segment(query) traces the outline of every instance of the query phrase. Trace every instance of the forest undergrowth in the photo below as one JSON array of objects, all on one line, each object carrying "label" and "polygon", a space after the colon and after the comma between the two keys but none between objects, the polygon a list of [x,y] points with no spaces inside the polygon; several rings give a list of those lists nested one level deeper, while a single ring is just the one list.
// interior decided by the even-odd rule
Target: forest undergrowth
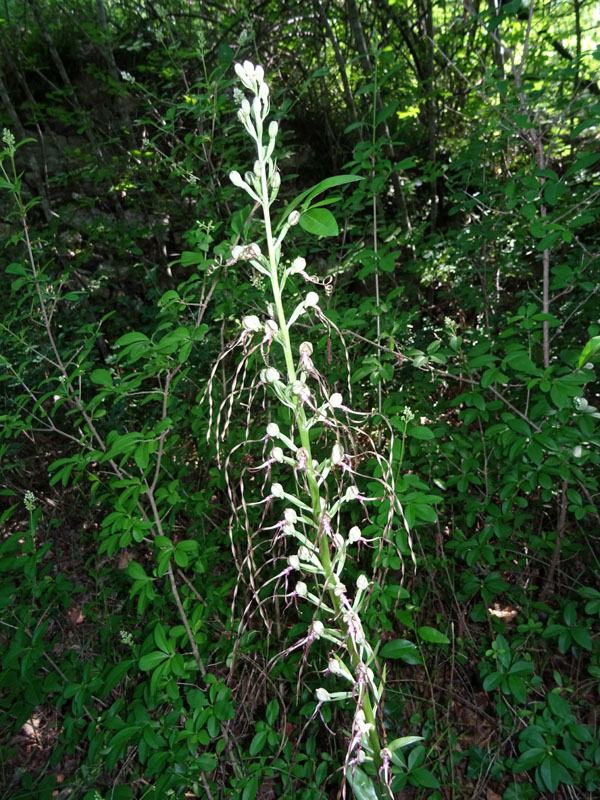
[{"label": "forest undergrowth", "polygon": [[199,10],[178,2],[74,4],[69,14],[51,0],[7,3],[2,24],[0,203],[3,213],[0,447],[0,798],[319,800],[594,798],[600,785],[599,703],[600,684],[599,443],[598,418],[600,182],[597,12],[590,2],[562,8],[516,2],[483,8],[430,2],[272,4]]}]

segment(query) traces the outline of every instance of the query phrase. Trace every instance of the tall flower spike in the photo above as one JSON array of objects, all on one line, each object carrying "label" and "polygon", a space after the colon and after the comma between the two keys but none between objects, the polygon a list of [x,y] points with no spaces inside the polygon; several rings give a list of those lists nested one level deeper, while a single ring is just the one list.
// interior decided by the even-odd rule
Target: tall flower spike
[{"label": "tall flower spike", "polygon": [[[262,441],[269,456],[266,469],[278,462],[277,475],[282,482],[271,483],[269,494],[254,505],[278,506],[281,499],[286,505],[276,525],[262,530],[277,530],[276,538],[286,550],[287,565],[277,578],[285,578],[288,604],[309,603],[315,612],[306,636],[282,655],[303,647],[305,660],[314,641],[320,638],[333,643],[336,654],[330,661],[330,675],[351,683],[352,692],[317,690],[317,712],[324,702],[356,700],[350,750],[345,762],[345,771],[369,757],[377,773],[388,781],[389,772],[380,755],[376,712],[381,700],[368,665],[375,662],[375,654],[365,636],[359,613],[370,584],[366,575],[360,574],[352,597],[348,598],[344,570],[350,545],[364,541],[358,525],[346,532],[347,514],[364,510],[345,506],[356,499],[364,506],[368,500],[349,479],[353,462],[342,446],[344,422],[337,409],[349,415],[341,394],[327,392],[327,384],[312,359],[317,357],[310,342],[301,342],[297,355],[289,333],[304,316],[314,316],[332,331],[319,307],[320,299],[316,291],[308,291],[288,316],[283,291],[289,277],[296,274],[309,283],[305,258],[298,256],[284,269],[282,263],[283,242],[291,226],[300,222],[300,210],[293,210],[281,226],[273,226],[270,210],[281,181],[273,155],[279,130],[277,122],[267,122],[271,98],[262,68],[247,61],[234,67],[237,75],[253,96],[241,100],[239,117],[255,143],[254,168],[243,176],[234,171],[230,180],[257,200],[263,217],[264,256],[251,244],[233,257],[249,259],[254,269],[268,277],[272,294],[265,314],[245,316],[242,323],[247,334],[263,331],[263,339],[255,355],[264,358],[260,376],[263,411],[269,396],[283,413],[268,409],[278,421],[269,423]],[[309,583],[299,580],[292,591],[287,590],[288,576],[298,571]],[[365,774],[364,779],[373,782],[371,796],[376,797],[375,780]]]}]

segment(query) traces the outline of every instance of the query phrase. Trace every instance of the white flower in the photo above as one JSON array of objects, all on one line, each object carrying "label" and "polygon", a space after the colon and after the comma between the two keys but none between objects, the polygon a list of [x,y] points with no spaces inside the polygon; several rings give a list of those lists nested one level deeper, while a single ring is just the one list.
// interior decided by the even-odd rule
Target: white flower
[{"label": "white flower", "polygon": [[242,324],[245,330],[250,331],[257,332],[261,329],[261,324],[259,318],[255,315],[248,315],[242,318]]},{"label": "white flower", "polygon": [[272,422],[267,425],[267,435],[273,438],[277,438],[279,435],[280,431],[279,426],[275,423]]},{"label": "white flower", "polygon": [[312,624],[311,629],[312,633],[316,638],[320,638],[320,637],[324,632],[325,628],[323,623],[319,620],[315,620]]},{"label": "white flower", "polygon": [[296,585],[295,591],[298,596],[302,597],[306,597],[308,590],[306,583],[299,581]]},{"label": "white flower", "polygon": [[292,525],[296,523],[298,518],[296,511],[292,508],[287,508],[284,512],[284,517],[287,523]]},{"label": "white flower", "polygon": [[271,454],[271,458],[277,462],[282,464],[284,457],[284,453],[281,447],[276,446],[272,448]]},{"label": "white flower", "polygon": [[291,273],[299,273],[304,271],[306,267],[306,260],[302,257],[298,257],[292,262],[291,269]]},{"label": "white flower", "polygon": [[266,335],[270,337],[278,333],[279,329],[278,323],[272,319],[267,319],[264,325],[264,331]]},{"label": "white flower", "polygon": [[295,395],[300,396],[304,395],[308,389],[307,385],[301,381],[297,380],[292,385],[292,390]]},{"label": "white flower", "polygon": [[342,406],[343,400],[343,396],[339,393],[333,393],[329,399],[329,404],[332,409],[338,408]]},{"label": "white flower", "polygon": [[344,546],[345,542],[344,538],[341,534],[336,532],[333,536],[333,541],[335,545],[338,549],[340,549]]},{"label": "white flower", "polygon": [[358,591],[364,591],[369,587],[369,582],[365,575],[361,574],[357,579],[356,584]]},{"label": "white flower", "polygon": [[318,701],[321,703],[328,702],[331,700],[331,696],[329,692],[324,688],[320,687],[317,688],[315,693]]},{"label": "white flower", "polygon": [[280,374],[278,370],[272,367],[261,370],[261,380],[265,383],[274,383],[280,380]]},{"label": "white flower", "polygon": [[334,466],[339,465],[343,460],[344,456],[344,452],[342,447],[339,443],[335,443],[332,449],[331,462]]},{"label": "white flower", "polygon": [[356,486],[351,486],[346,489],[345,498],[346,502],[349,502],[355,500],[359,497],[360,492]]},{"label": "white flower", "polygon": [[310,552],[306,546],[302,545],[298,551],[298,557],[301,561],[308,562],[310,561],[311,556]]},{"label": "white flower", "polygon": [[268,132],[270,139],[275,139],[277,135],[278,131],[278,123],[275,121],[270,121]]},{"label": "white flower", "polygon": [[297,570],[301,569],[300,568],[300,561],[298,556],[296,555],[290,555],[288,558],[288,565],[294,569]]},{"label": "white flower", "polygon": [[282,485],[279,483],[273,483],[271,487],[271,496],[282,499],[284,496],[284,491]]},{"label": "white flower", "polygon": [[296,225],[299,221],[300,217],[300,213],[296,210],[295,210],[290,213],[288,220],[288,221],[291,227],[292,226]]},{"label": "white flower", "polygon": [[251,243],[247,248],[248,253],[251,258],[259,258],[261,255],[261,249],[257,243]]},{"label": "white flower", "polygon": [[319,298],[317,292],[309,292],[306,297],[304,303],[305,307],[318,307],[319,302]]},{"label": "white flower", "polygon": [[357,526],[353,526],[350,530],[348,534],[348,543],[353,544],[361,540],[362,536],[361,529]]},{"label": "white flower", "polygon": [[330,673],[337,676],[341,676],[342,670],[340,665],[337,659],[331,658],[328,664],[328,669]]}]

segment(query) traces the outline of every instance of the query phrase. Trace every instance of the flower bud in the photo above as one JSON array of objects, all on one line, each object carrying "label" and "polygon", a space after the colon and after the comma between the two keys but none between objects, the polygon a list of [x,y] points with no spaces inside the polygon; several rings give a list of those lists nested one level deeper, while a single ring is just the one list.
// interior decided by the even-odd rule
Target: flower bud
[{"label": "flower bud", "polygon": [[264,70],[262,66],[257,64],[255,68],[254,66],[254,76],[255,80],[259,83],[262,83],[264,80]]},{"label": "flower bud", "polygon": [[268,84],[264,83],[260,87],[258,95],[259,98],[265,108],[265,112],[264,117],[268,111],[269,97],[269,88]]},{"label": "flower bud", "polygon": [[246,185],[242,177],[238,171],[232,171],[229,175],[230,181],[236,186],[244,189]]},{"label": "flower bud", "polygon": [[367,591],[369,584],[368,580],[364,574],[358,576],[356,583],[357,589],[360,591]]},{"label": "flower bud", "polygon": [[269,125],[268,132],[270,139],[275,139],[277,135],[278,131],[278,123],[275,121],[271,121]]},{"label": "flower bud", "polygon": [[256,117],[261,117],[262,105],[260,97],[255,96],[252,102],[252,111]]},{"label": "flower bud", "polygon": [[250,105],[249,101],[245,98],[243,98],[241,103],[240,106],[240,110],[241,112],[244,116],[248,116],[250,113]]},{"label": "flower bud", "polygon": [[273,438],[277,438],[279,435],[280,431],[279,426],[275,423],[272,422],[267,425],[267,435]]},{"label": "flower bud", "polygon": [[296,210],[295,210],[290,213],[288,220],[290,226],[295,226],[299,221],[300,217],[300,213]]}]

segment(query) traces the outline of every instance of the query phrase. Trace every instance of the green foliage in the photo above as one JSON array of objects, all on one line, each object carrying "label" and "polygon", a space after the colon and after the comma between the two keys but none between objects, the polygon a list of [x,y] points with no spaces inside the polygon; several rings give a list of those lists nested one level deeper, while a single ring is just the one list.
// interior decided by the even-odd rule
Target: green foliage
[{"label": "green foliage", "polygon": [[[291,406],[276,407],[254,375],[275,355],[274,341],[248,338],[245,361],[236,360],[242,320],[266,309],[268,277],[231,253],[257,229],[256,199],[230,185],[228,173],[252,165],[254,155],[238,121],[234,62],[259,56],[268,73],[281,179],[275,237],[281,236],[292,211],[300,217],[285,239],[307,268],[289,272],[285,290],[290,312],[315,288],[325,320],[297,317],[299,339],[310,340],[325,391],[353,394],[347,405],[364,415],[351,431],[352,467],[368,504],[345,509],[344,523],[360,527],[364,539],[344,564],[349,584],[370,575],[360,617],[387,687],[376,721],[389,746],[379,765],[395,791],[431,798],[593,796],[600,782],[597,707],[600,694],[598,518],[598,152],[598,17],[592,3],[533,6],[532,20],[519,2],[465,10],[463,3],[313,4],[265,5],[259,18],[247,2],[198,11],[180,2],[57,5],[53,0],[6,4],[1,25],[2,245],[0,337],[0,648],[0,796],[102,798],[222,797],[312,799],[339,794],[344,764],[349,793],[371,799],[379,766],[345,762],[355,698],[316,706],[315,689],[340,689],[325,669],[334,641],[314,641],[310,653],[292,647],[308,635],[315,607],[292,598],[279,560],[289,555],[278,532],[256,533],[279,521],[273,507],[251,505],[264,496],[262,464],[270,458],[267,423],[289,432]],[[388,448],[398,506],[387,541],[379,540],[391,517],[379,455]],[[313,425],[308,438],[321,464],[331,426]],[[272,466],[286,493],[297,484],[278,464]],[[330,499],[338,488],[336,468],[328,476]]]}]

